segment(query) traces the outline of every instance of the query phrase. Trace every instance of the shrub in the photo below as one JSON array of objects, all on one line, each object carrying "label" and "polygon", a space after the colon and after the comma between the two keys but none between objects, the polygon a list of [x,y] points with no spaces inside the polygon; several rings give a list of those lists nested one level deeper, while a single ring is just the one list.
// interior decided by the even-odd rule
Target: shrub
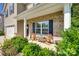
[{"label": "shrub", "polygon": [[28,44],[28,40],[26,38],[20,37],[15,37],[11,39],[14,47],[15,47],[18,52],[22,52],[21,51],[24,47],[24,46]]},{"label": "shrub", "polygon": [[17,54],[18,52],[22,52],[21,51],[24,47],[24,46],[28,44],[28,40],[26,38],[20,37],[14,37],[11,39],[6,39],[3,44],[2,49],[2,54],[6,56],[8,56],[12,55],[12,56]]},{"label": "shrub", "polygon": [[0,36],[4,35],[4,32],[2,31],[0,31]]},{"label": "shrub", "polygon": [[8,39],[4,41],[2,48],[2,54],[6,56],[12,56],[17,54],[17,52],[15,48],[13,47],[12,42],[10,39]]},{"label": "shrub", "polygon": [[50,56],[54,55],[54,52],[46,48],[42,48],[38,45],[33,43],[28,43],[30,44],[26,45],[22,51],[23,55],[26,56]]},{"label": "shrub", "polygon": [[[72,23],[71,28],[72,29],[68,29],[68,30],[64,32],[63,37],[63,41],[61,41],[57,48],[58,48],[58,55],[64,55],[68,56],[66,55],[70,56],[74,55],[72,56],[77,55],[79,55],[79,10],[78,12],[79,8],[79,4],[72,4],[71,13],[72,11],[71,18],[72,16],[71,20],[72,18],[71,25]],[[74,27],[74,28],[73,29],[73,27]]]},{"label": "shrub", "polygon": [[7,49],[5,48],[9,48],[13,46],[12,43],[13,42],[9,39],[8,39],[4,40],[4,42],[2,48]]},{"label": "shrub", "polygon": [[35,56],[39,55],[39,51],[41,50],[40,46],[32,43],[28,43],[30,44],[26,45],[22,51],[24,56]]},{"label": "shrub", "polygon": [[58,48],[58,55],[70,56],[74,55],[72,56],[77,55],[79,55],[79,32],[76,28],[72,28],[68,30],[63,33],[63,39],[60,43],[57,48]]},{"label": "shrub", "polygon": [[2,54],[5,56],[13,56],[17,55],[17,52],[15,48],[13,47],[4,49],[3,50]]},{"label": "shrub", "polygon": [[71,13],[71,21],[72,19],[71,24],[73,25],[70,25],[79,29],[79,4],[78,3],[74,4],[76,3],[72,4]]},{"label": "shrub", "polygon": [[39,53],[39,56],[52,56],[53,55],[54,57],[54,52],[46,48],[44,48],[42,49],[41,50]]}]

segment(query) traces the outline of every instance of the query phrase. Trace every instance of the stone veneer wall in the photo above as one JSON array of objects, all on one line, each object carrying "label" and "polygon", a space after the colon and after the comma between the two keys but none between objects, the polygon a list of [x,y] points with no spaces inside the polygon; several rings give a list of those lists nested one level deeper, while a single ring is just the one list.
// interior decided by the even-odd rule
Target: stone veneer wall
[{"label": "stone veneer wall", "polygon": [[52,19],[50,20],[53,20],[53,36],[62,36],[60,34],[63,29],[64,23],[64,16],[63,18],[64,14],[63,16],[63,11],[57,11],[59,12],[52,13],[47,15],[41,16],[34,18],[28,20],[27,23],[31,23],[32,24],[34,22],[43,21]]}]

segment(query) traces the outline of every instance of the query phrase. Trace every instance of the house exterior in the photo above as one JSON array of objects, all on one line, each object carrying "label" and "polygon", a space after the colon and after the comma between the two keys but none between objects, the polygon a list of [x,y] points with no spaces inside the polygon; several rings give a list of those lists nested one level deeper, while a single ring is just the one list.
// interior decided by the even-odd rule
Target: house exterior
[{"label": "house exterior", "polygon": [[8,4],[4,4],[4,8],[3,9],[5,14],[4,15],[4,27],[6,38],[10,38],[16,36],[16,35],[21,36],[27,37],[30,38],[32,33],[35,33],[38,38],[39,36],[42,37],[48,35],[46,34],[50,34],[54,37],[52,38],[57,38],[61,37],[61,31],[65,30],[71,27],[71,4],[67,4],[61,3],[63,4],[59,3],[49,3],[51,4],[47,3],[24,3],[26,4],[20,3],[15,4],[17,3],[12,3]]},{"label": "house exterior", "polygon": [[4,17],[1,13],[0,16],[0,31],[4,31]]},{"label": "house exterior", "polygon": [[4,30],[6,38],[11,37],[15,36],[14,35],[15,30],[16,31],[15,29],[17,28],[15,27],[17,22],[16,23],[16,19],[14,19],[15,15],[16,17],[17,15],[16,9],[17,11],[16,7],[17,9],[16,5],[18,4],[9,4],[5,3],[3,8],[4,16]]}]

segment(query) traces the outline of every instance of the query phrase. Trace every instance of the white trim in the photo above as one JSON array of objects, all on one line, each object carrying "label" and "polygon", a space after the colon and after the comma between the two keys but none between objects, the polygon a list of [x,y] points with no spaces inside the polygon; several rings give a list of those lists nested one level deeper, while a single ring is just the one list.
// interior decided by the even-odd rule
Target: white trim
[{"label": "white trim", "polygon": [[71,4],[68,4],[68,3],[64,5],[64,30],[65,30],[71,27]]},{"label": "white trim", "polygon": [[24,37],[26,37],[26,31],[27,33],[26,26],[26,18],[24,18]]},{"label": "white trim", "polygon": [[41,23],[41,36],[42,34],[42,21]]},{"label": "white trim", "polygon": [[29,25],[29,39],[30,39],[32,32],[32,23],[27,24]]}]

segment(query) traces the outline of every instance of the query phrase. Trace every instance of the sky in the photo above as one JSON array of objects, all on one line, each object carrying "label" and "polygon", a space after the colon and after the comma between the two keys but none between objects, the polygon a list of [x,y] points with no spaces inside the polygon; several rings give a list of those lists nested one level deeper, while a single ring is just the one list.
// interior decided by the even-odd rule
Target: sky
[{"label": "sky", "polygon": [[3,8],[3,4],[1,2],[0,5],[0,13],[3,13],[1,12]]}]

